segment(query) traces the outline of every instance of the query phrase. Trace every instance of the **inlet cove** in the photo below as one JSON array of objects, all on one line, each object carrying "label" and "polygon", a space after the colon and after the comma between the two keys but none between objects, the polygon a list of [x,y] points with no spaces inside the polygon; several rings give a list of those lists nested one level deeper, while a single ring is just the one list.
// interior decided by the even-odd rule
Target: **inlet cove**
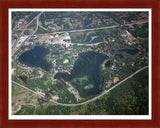
[{"label": "inlet cove", "polygon": [[104,60],[108,59],[108,57],[107,56],[100,53],[95,52],[91,51],[87,51],[89,52],[81,53],[80,53],[77,60],[74,64],[73,68],[70,72],[70,73],[63,72],[59,72],[53,77],[56,79],[63,79],[66,81],[70,81],[73,86],[79,91],[81,97],[87,97],[95,95],[100,93],[101,91],[101,86],[99,85],[103,84],[103,79],[101,76],[101,65]]}]

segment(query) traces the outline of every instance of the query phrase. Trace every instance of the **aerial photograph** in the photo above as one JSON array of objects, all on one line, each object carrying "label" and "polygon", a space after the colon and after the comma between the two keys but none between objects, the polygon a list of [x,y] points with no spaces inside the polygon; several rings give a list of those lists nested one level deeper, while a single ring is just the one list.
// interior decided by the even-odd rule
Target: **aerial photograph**
[{"label": "aerial photograph", "polygon": [[27,10],[14,10],[10,11],[11,18],[10,21],[11,38],[10,45],[10,93],[11,115],[95,115],[149,115],[149,61],[150,57],[149,46],[149,11],[111,11],[113,10],[107,11],[103,10],[99,11],[87,10],[52,10],[35,10],[29,9]]}]

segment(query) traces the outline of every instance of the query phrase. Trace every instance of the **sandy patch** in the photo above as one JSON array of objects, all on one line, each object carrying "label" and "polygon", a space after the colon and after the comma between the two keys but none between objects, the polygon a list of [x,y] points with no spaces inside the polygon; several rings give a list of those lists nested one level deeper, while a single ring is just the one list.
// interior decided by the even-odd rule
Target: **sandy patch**
[{"label": "sandy patch", "polygon": [[118,77],[114,77],[114,81],[113,79],[114,84],[118,82],[119,80],[119,78]]},{"label": "sandy patch", "polygon": [[48,33],[47,35],[43,35],[38,38],[44,40],[50,39],[54,38],[50,35]]}]

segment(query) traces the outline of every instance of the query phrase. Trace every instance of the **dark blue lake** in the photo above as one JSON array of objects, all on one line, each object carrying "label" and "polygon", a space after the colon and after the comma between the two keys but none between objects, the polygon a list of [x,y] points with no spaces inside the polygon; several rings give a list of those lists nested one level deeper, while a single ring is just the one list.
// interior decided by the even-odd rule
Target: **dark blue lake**
[{"label": "dark blue lake", "polygon": [[136,55],[138,51],[137,49],[121,49],[117,51],[121,52],[125,52],[131,55]]},{"label": "dark blue lake", "polygon": [[84,25],[86,26],[90,24],[91,24],[91,20],[84,20]]},{"label": "dark blue lake", "polygon": [[112,62],[113,61],[109,60],[105,63],[105,67],[110,67],[112,63]]},{"label": "dark blue lake", "polygon": [[115,56],[117,56],[121,59],[125,57],[124,56],[120,54],[116,54]]},{"label": "dark blue lake", "polygon": [[49,54],[49,50],[42,46],[35,46],[34,48],[30,50],[23,53],[19,56],[19,60],[20,62],[25,64],[31,67],[39,67],[47,71],[50,71],[52,67],[52,64],[48,62],[47,61],[45,58],[46,55]]},{"label": "dark blue lake", "polygon": [[[71,75],[64,73],[65,74],[59,73],[58,73],[54,76],[58,79],[62,78],[67,81],[70,81],[74,87],[78,90],[81,97],[87,97],[98,94],[102,91],[101,90],[100,85],[102,84],[103,80],[101,76],[101,73],[100,66],[104,60],[108,58],[108,57],[100,53],[94,52],[86,52],[84,53],[80,53],[78,58],[74,64],[74,66],[72,70],[70,71]],[[76,82],[74,81],[79,80],[85,76],[86,78],[87,76],[87,80],[81,80],[83,81],[82,83]],[[94,85],[93,86],[93,88],[86,90],[85,87],[86,86],[90,84]]]}]

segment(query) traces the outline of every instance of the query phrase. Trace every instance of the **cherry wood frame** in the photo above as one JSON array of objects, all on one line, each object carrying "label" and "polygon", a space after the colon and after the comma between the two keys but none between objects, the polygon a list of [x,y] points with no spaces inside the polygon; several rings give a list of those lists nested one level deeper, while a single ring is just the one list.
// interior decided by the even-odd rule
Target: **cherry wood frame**
[{"label": "cherry wood frame", "polygon": [[[159,33],[160,27],[160,18],[159,20],[160,12],[160,1],[158,0],[101,0],[51,0],[53,1],[45,0],[31,0],[33,1],[25,0],[13,0],[15,1],[7,0],[0,0],[0,128],[29,128],[27,127],[36,128],[49,128],[54,127],[59,128],[57,127],[64,128],[72,128],[76,127],[83,128],[87,128],[91,127],[96,128],[103,127],[101,128],[112,127],[117,127],[122,128],[131,127],[152,128],[156,128],[160,127],[160,74],[160,70],[159,66],[160,62],[159,51],[159,46],[160,40],[159,42],[160,31]],[[151,8],[152,10],[152,119],[150,120],[9,120],[8,117],[8,108],[9,110],[8,101],[8,62],[9,58],[8,49],[8,21],[9,8]]]}]

